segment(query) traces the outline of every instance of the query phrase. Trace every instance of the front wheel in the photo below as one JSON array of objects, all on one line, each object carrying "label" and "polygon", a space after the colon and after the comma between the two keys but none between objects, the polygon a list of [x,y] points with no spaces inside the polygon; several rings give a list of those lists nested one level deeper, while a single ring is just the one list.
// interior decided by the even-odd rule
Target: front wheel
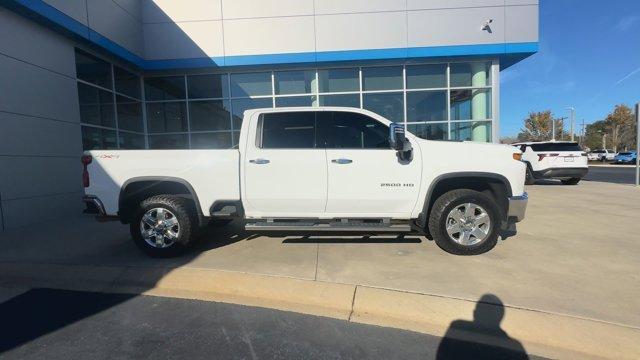
[{"label": "front wheel", "polygon": [[431,210],[428,227],[437,245],[448,253],[459,255],[474,255],[481,254],[490,250],[496,245],[501,221],[499,208],[493,199],[480,192],[467,189],[460,189],[450,191],[440,196],[435,202]]},{"label": "front wheel", "polygon": [[561,180],[561,183],[564,185],[577,185],[580,181],[582,179],[575,177],[573,178],[572,178]]},{"label": "front wheel", "polygon": [[151,257],[171,257],[182,253],[190,242],[196,226],[195,216],[185,199],[169,195],[158,195],[146,199],[141,202],[130,225],[130,231],[135,244],[144,252]]}]

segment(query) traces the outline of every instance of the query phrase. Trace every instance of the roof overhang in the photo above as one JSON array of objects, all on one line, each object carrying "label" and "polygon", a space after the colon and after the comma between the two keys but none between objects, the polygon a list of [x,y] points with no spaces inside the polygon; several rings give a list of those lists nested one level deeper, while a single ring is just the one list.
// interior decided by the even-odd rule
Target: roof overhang
[{"label": "roof overhang", "polygon": [[538,42],[503,43],[421,47],[346,50],[250,55],[245,55],[175,59],[145,59],[41,0],[0,0],[0,4],[18,13],[66,35],[87,43],[123,60],[142,70],[167,70],[200,68],[297,64],[317,64],[353,61],[386,60],[404,60],[408,61],[424,59],[463,57],[490,57],[499,58],[502,70],[538,52]]}]

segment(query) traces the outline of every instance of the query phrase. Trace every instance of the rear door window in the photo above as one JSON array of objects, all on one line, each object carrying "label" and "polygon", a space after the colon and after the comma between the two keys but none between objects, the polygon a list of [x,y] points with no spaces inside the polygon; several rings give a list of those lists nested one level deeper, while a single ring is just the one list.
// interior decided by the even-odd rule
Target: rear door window
[{"label": "rear door window", "polygon": [[577,152],[582,151],[580,147],[577,143],[545,143],[541,144],[531,144],[532,149],[537,152]]},{"label": "rear door window", "polygon": [[295,112],[267,113],[262,115],[258,124],[258,130],[257,143],[258,147],[265,149],[312,149],[316,148],[316,125],[315,112],[310,111],[308,112]]}]

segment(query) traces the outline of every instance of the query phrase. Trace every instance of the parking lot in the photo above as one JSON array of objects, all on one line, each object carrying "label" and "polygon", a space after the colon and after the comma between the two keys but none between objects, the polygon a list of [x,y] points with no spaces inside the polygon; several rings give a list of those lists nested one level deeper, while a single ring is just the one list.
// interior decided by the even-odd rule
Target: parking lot
[{"label": "parking lot", "polygon": [[640,292],[638,279],[640,244],[631,231],[637,224],[640,207],[640,191],[632,187],[595,182],[583,182],[577,186],[535,185],[528,188],[530,202],[525,221],[518,225],[518,235],[501,242],[489,253],[473,257],[460,257],[447,254],[426,238],[411,235],[401,239],[393,237],[269,237],[246,233],[239,224],[218,228],[210,228],[196,247],[178,259],[149,259],[139,253],[129,239],[128,228],[116,222],[96,223],[89,217],[63,223],[51,223],[8,232],[3,237],[3,250],[0,261],[24,261],[41,263],[110,264],[133,266],[156,266],[209,268],[396,289],[475,300],[487,292],[495,293],[508,305],[588,317],[640,327],[640,313],[636,311]]},{"label": "parking lot", "polygon": [[635,174],[636,170],[634,165],[589,164],[589,172],[584,180],[590,181],[607,182],[625,184],[635,184]]},{"label": "parking lot", "polygon": [[35,264],[46,272],[46,264],[70,264],[86,266],[109,265],[131,269],[150,267],[208,269],[309,280],[325,283],[352,284],[448,298],[476,301],[486,294],[496,295],[507,307],[566,315],[572,318],[589,319],[640,329],[640,284],[638,255],[640,244],[634,232],[640,212],[640,190],[631,186],[590,181],[585,181],[576,186],[564,186],[551,183],[529,186],[530,200],[526,220],[518,225],[518,235],[501,242],[491,251],[480,256],[464,257],[449,255],[425,238],[417,236],[395,237],[267,237],[245,232],[240,224],[209,228],[196,247],[183,256],[172,259],[150,259],[140,254],[129,239],[128,228],[116,222],[98,223],[87,217],[15,230],[3,233],[0,266],[6,269],[19,263]]}]

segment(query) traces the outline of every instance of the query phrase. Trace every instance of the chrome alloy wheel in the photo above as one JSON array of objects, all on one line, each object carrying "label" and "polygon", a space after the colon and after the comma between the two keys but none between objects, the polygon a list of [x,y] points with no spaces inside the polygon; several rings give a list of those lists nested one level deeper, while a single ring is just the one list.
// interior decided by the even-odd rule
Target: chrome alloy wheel
[{"label": "chrome alloy wheel", "polygon": [[457,206],[448,213],[446,221],[446,230],[450,238],[458,244],[468,246],[474,245],[479,243],[487,238],[491,229],[491,223],[490,218],[486,210],[477,204],[471,203],[465,203]]},{"label": "chrome alloy wheel", "polygon": [[166,248],[172,246],[178,239],[180,232],[180,228],[179,223],[175,215],[170,211],[164,208],[154,208],[147,211],[142,217],[140,223],[140,228],[141,234],[146,243],[155,248]]}]

